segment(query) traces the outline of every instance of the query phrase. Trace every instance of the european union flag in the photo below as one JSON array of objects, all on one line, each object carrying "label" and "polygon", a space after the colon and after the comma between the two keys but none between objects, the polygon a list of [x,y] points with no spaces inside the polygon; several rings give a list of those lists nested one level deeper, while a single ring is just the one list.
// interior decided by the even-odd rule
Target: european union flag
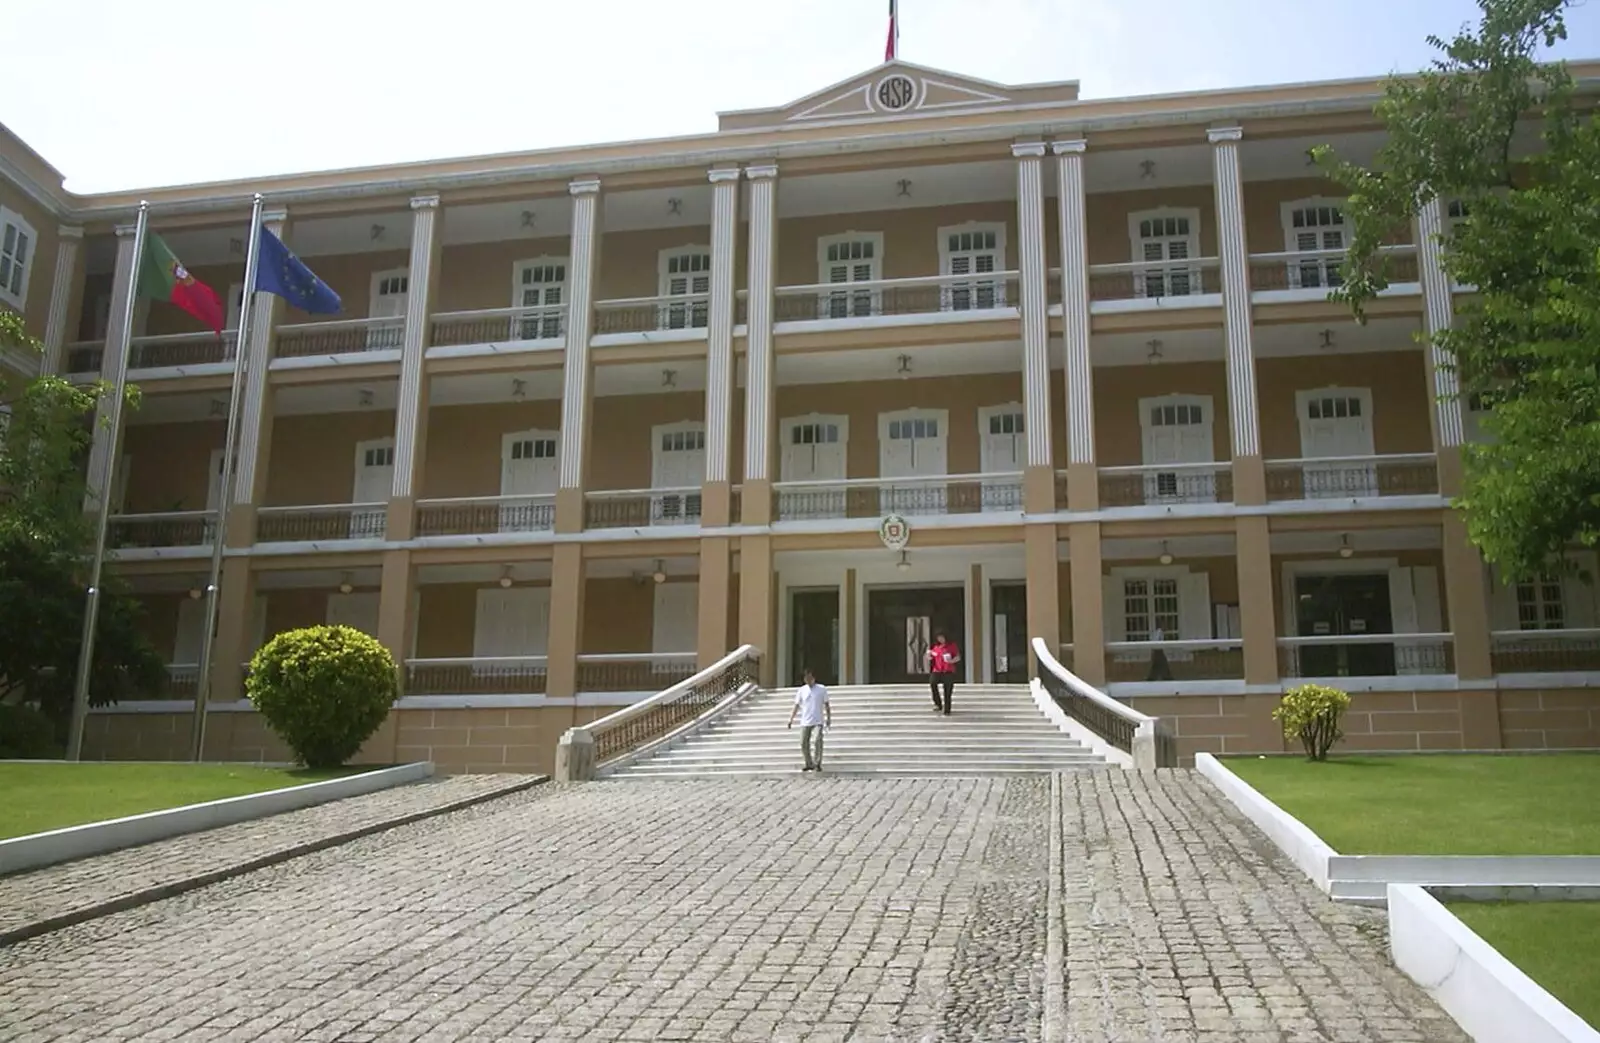
[{"label": "european union flag", "polygon": [[320,279],[269,230],[263,226],[259,241],[255,288],[282,297],[290,304],[308,313],[332,314],[341,311],[342,303],[340,297]]}]

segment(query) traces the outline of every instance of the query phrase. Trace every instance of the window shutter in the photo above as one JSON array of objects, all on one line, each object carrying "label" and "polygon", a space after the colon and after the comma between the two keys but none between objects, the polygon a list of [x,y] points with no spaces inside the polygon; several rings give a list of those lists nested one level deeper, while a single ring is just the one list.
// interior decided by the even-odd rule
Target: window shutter
[{"label": "window shutter", "polygon": [[1121,642],[1126,640],[1125,595],[1123,578],[1115,576],[1102,577],[1103,591],[1104,641],[1109,642]]},{"label": "window shutter", "polygon": [[1181,577],[1179,582],[1180,602],[1180,640],[1202,640],[1213,638],[1211,627],[1212,616],[1209,592],[1209,574],[1201,572],[1188,574]]}]

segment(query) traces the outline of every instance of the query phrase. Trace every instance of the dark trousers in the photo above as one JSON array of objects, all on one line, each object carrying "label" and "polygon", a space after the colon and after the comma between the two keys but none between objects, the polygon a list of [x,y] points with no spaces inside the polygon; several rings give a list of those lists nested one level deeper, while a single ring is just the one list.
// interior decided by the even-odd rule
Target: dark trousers
[{"label": "dark trousers", "polygon": [[955,674],[951,673],[934,673],[930,675],[930,687],[935,708],[942,709],[943,713],[949,714],[951,710],[951,700]]}]

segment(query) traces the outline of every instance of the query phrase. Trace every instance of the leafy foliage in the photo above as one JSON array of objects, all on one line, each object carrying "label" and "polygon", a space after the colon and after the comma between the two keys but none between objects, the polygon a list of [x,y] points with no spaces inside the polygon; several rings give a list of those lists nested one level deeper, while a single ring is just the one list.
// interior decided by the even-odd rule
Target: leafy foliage
[{"label": "leafy foliage", "polygon": [[345,763],[380,726],[399,694],[395,662],[386,648],[372,637],[347,626],[317,626],[279,633],[255,655],[246,684],[248,696],[271,728],[287,743],[300,762],[311,768],[333,768]]},{"label": "leafy foliage", "polygon": [[58,759],[64,751],[57,740],[55,724],[41,711],[29,706],[0,704],[0,760],[13,759]]},{"label": "leafy foliage", "polygon": [[1272,712],[1272,718],[1282,726],[1286,738],[1299,739],[1309,760],[1323,761],[1334,744],[1343,737],[1340,721],[1350,704],[1350,696],[1342,690],[1315,684],[1304,684],[1286,691],[1279,704]]},{"label": "leafy foliage", "polygon": [[1377,109],[1389,132],[1371,170],[1338,161],[1325,149],[1320,158],[1349,193],[1345,214],[1356,230],[1340,296],[1361,316],[1363,307],[1386,284],[1380,243],[1435,198],[1462,209],[1442,242],[1444,270],[1459,284],[1475,287],[1476,294],[1457,298],[1456,325],[1436,338],[1454,357],[1462,403],[1485,406],[1488,443],[1466,446],[1465,492],[1458,500],[1473,540],[1509,579],[1561,568],[1562,553],[1573,544],[1600,544],[1600,131],[1590,111],[1576,104],[1572,80],[1562,63],[1541,63],[1541,53],[1566,36],[1563,14],[1570,0],[1480,0],[1481,24],[1447,41],[1429,38],[1443,55],[1418,78],[1391,80]]}]

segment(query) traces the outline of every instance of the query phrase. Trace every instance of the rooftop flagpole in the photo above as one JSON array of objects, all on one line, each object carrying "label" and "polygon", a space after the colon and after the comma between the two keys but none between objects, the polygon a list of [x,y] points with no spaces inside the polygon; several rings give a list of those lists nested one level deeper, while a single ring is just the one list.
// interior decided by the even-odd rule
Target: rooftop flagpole
[{"label": "rooftop flagpole", "polygon": [[191,735],[191,759],[197,762],[203,759],[216,630],[221,573],[226,542],[227,522],[233,498],[233,482],[239,409],[249,364],[247,356],[256,297],[257,273],[263,211],[263,195],[257,192],[254,196],[236,343],[233,376],[225,435],[218,504],[212,523],[210,572],[205,594],[206,606],[194,700]]},{"label": "rooftop flagpole", "polygon": [[100,584],[103,570],[116,465],[118,460],[134,315],[139,294],[139,279],[148,225],[148,202],[141,201],[137,212],[127,293],[116,345],[110,347],[118,363],[113,384],[108,422],[110,444],[104,457],[95,498],[96,517],[94,550],[86,595],[85,611],[68,738],[67,760],[78,761],[81,757],[93,669],[93,659],[101,595]]},{"label": "rooftop flagpole", "polygon": [[889,27],[884,59],[886,63],[898,59],[899,24],[897,14],[897,0],[889,0]]}]

